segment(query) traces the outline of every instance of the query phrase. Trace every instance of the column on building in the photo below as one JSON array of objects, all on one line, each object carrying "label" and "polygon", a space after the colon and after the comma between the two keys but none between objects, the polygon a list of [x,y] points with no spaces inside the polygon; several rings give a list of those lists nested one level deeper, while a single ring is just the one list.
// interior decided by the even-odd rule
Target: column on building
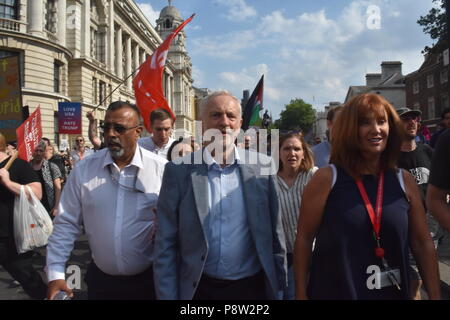
[{"label": "column on building", "polygon": [[38,36],[42,36],[43,34],[43,19],[44,15],[42,14],[44,13],[43,8],[43,0],[34,0],[28,2],[29,8],[28,15],[29,33],[32,35]]},{"label": "column on building", "polygon": [[115,48],[115,74],[116,74],[118,78],[122,79],[123,78],[122,57],[123,54],[122,49],[122,30],[121,26],[118,25],[116,29],[116,36],[115,41],[116,39]]},{"label": "column on building", "polygon": [[144,63],[146,59],[146,54],[145,50],[141,50],[140,55],[140,64]]},{"label": "column on building", "polygon": [[66,0],[59,0],[57,3],[57,37],[60,45],[64,47],[66,46],[66,10],[67,12]]},{"label": "column on building", "polygon": [[[125,38],[125,57],[126,59],[125,64],[126,62],[125,69],[125,75],[123,75],[124,78],[129,76],[132,72],[131,67],[132,56],[131,49],[131,37],[128,33]],[[127,88],[131,90],[132,79],[133,78],[129,77],[126,82],[126,84]]]},{"label": "column on building", "polygon": [[117,48],[115,41],[114,15],[114,4],[112,0],[109,5],[109,14],[108,16],[109,20],[108,22],[107,41],[108,50],[107,59],[108,70],[112,73],[116,70],[115,67],[115,56]]},{"label": "column on building", "polygon": [[83,56],[85,57],[89,57],[91,53],[91,47],[90,38],[91,34],[90,27],[91,20],[90,15],[91,14],[90,9],[90,1],[92,0],[84,0],[82,10],[82,20],[81,24],[82,24],[81,28],[82,32],[81,34],[82,36],[82,40],[81,51]]},{"label": "column on building", "polygon": [[132,72],[139,68],[140,64],[139,46],[136,42],[135,45],[133,49],[134,61],[134,70],[132,70]]},{"label": "column on building", "polygon": [[171,81],[171,77],[168,73],[167,76],[166,80],[167,88],[167,94],[166,98],[168,102],[170,108],[171,107],[172,109],[172,98]]}]

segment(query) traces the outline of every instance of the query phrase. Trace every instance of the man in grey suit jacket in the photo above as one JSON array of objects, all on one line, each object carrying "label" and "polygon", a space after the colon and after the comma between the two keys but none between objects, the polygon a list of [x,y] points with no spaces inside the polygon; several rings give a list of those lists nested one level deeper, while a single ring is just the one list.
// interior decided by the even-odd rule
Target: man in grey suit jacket
[{"label": "man in grey suit jacket", "polygon": [[156,235],[154,269],[154,280],[158,299],[278,299],[286,283],[286,256],[285,243],[274,183],[269,168],[273,163],[269,157],[251,151],[236,148],[234,142],[242,124],[240,102],[226,91],[219,91],[211,94],[201,102],[202,123],[205,130],[215,129],[214,142],[200,150],[166,165],[157,208],[158,229]]}]

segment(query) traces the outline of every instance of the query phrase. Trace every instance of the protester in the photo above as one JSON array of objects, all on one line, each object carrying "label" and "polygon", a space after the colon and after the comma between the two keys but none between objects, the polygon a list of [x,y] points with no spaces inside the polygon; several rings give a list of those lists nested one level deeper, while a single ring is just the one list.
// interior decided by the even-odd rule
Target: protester
[{"label": "protester", "polygon": [[90,149],[85,146],[85,141],[83,137],[81,136],[77,136],[75,140],[76,144],[75,149],[70,153],[71,165],[73,166],[81,160],[94,153],[93,150]]},{"label": "protester", "polygon": [[[271,159],[264,155],[251,151],[236,148],[234,144],[242,124],[240,101],[225,91],[217,91],[207,96],[200,104],[203,129],[210,133],[215,130],[214,141],[202,149],[187,156],[168,163],[166,167],[157,208],[158,227],[156,236],[154,272],[156,292],[159,299],[231,300],[240,299],[278,299],[286,283],[286,268],[285,243],[274,183],[271,168]],[[245,160],[254,157],[256,164],[246,163]]]},{"label": "protester", "polygon": [[435,148],[439,139],[440,135],[446,131],[448,129],[450,129],[450,108],[447,108],[442,111],[441,116],[441,122],[440,124],[442,128],[438,130],[431,136],[430,145],[433,148]]},{"label": "protester", "polygon": [[[21,186],[29,186],[38,199],[41,199],[42,195],[41,185],[37,176],[26,161],[19,159],[14,160],[9,170],[4,168],[11,158],[6,152],[6,145],[4,136],[0,133],[0,264],[11,276],[14,279],[20,283],[26,293],[33,299],[45,299],[46,287],[39,273],[33,268],[32,263],[33,251],[20,254],[17,253],[14,236],[13,222],[14,216],[14,205],[15,197],[20,195],[20,190]],[[28,194],[27,187],[24,191]]]},{"label": "protester", "polygon": [[33,158],[30,162],[31,167],[36,173],[42,186],[42,197],[41,202],[49,214],[52,219],[55,215],[56,216],[61,194],[61,180],[62,176],[58,166],[45,159],[46,149],[46,143],[42,140],[36,147],[33,153]]},{"label": "protester", "polygon": [[283,226],[286,242],[288,269],[288,285],[284,291],[284,300],[295,300],[295,289],[293,263],[293,253],[295,240],[297,232],[297,223],[303,190],[317,169],[314,165],[312,152],[300,133],[291,133],[281,137],[279,145],[280,147],[279,153],[280,161],[278,175],[276,176],[275,183],[280,205]]},{"label": "protester", "polygon": [[322,142],[320,137],[315,137],[314,142],[315,145],[317,145],[321,143]]},{"label": "protester", "polygon": [[324,141],[312,147],[312,151],[314,155],[314,159],[315,165],[319,168],[326,166],[329,164],[330,153],[331,147],[329,140],[331,139],[331,134],[333,126],[342,107],[343,106],[338,106],[329,110],[327,114],[327,130],[326,135],[328,140],[324,140]]},{"label": "protester", "polygon": [[[423,203],[425,203],[425,198],[431,166],[431,160],[433,152],[432,148],[426,144],[416,143],[416,138],[420,128],[420,121],[421,111],[417,110],[412,110],[408,108],[401,108],[396,110],[401,120],[405,132],[405,136],[401,146],[401,151],[398,163],[398,167],[407,170],[412,174],[420,188]],[[420,290],[422,283],[419,273],[415,269],[411,269],[410,276],[410,283],[411,297],[416,300],[421,300],[421,295]],[[427,212],[427,220],[433,241],[436,247],[442,234],[440,227],[436,220]],[[412,265],[416,265],[415,261],[412,257],[410,261]]]},{"label": "protester", "polygon": [[105,146],[101,140],[97,135],[97,127],[96,120],[94,116],[92,111],[88,111],[86,114],[86,118],[87,117],[89,122],[88,131],[88,135],[89,139],[93,146],[94,150],[99,150],[104,148]]},{"label": "protester", "polygon": [[152,131],[152,137],[145,137],[141,138],[138,142],[141,147],[154,153],[166,159],[167,157],[168,150],[172,144],[175,140],[171,138],[174,121],[171,117],[170,113],[164,109],[157,109],[152,111],[150,115],[150,124]]},{"label": "protester", "polygon": [[45,159],[52,163],[56,164],[58,167],[60,171],[61,175],[61,183],[65,182],[67,176],[63,158],[62,156],[58,154],[57,149],[56,151],[48,138],[43,137],[42,139],[46,144],[46,150]]},{"label": "protester", "polygon": [[450,130],[446,130],[440,137],[435,149],[432,161],[430,178],[427,193],[427,205],[432,215],[433,215],[443,228],[450,232],[450,206],[448,202],[448,196],[450,188]]},{"label": "protester", "polygon": [[181,136],[178,140],[174,141],[168,150],[167,155],[167,161],[171,161],[177,158],[186,156],[188,154],[193,152],[195,150],[193,150],[191,141],[185,141]]},{"label": "protester", "polygon": [[[436,253],[426,223],[425,214],[419,189],[412,176],[404,170],[395,170],[403,133],[399,118],[393,108],[382,96],[375,94],[362,94],[349,101],[341,111],[332,131],[331,165],[318,170],[303,192],[303,199],[300,211],[298,235],[295,243],[294,260],[297,299],[355,299],[374,300],[410,299],[408,272],[410,268],[408,256],[409,245],[418,265],[429,299],[440,299],[440,284]],[[314,251],[310,252],[314,237],[316,238]]]},{"label": "protester", "polygon": [[86,281],[88,288],[88,299],[154,299],[154,292],[152,262],[153,245],[152,238],[154,217],[153,212],[157,201],[166,160],[151,153],[138,146],[137,141],[142,130],[138,107],[125,102],[119,101],[111,104],[107,109],[103,126],[106,148],[97,152],[87,161],[80,161],[70,175],[63,192],[59,209],[59,213],[54,222],[54,229],[47,247],[47,256],[48,298],[52,299],[58,291],[63,290],[72,296],[72,291],[65,282],[65,265],[70,256],[74,242],[81,234],[83,225],[92,254],[92,259],[86,275]]}]

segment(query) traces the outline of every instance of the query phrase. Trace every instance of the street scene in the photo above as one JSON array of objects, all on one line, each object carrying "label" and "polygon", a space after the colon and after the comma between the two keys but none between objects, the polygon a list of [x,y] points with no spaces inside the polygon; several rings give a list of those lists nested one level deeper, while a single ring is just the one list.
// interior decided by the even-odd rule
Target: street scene
[{"label": "street scene", "polygon": [[[307,1],[211,0],[0,0],[0,300],[191,300],[196,301],[277,300],[450,300],[450,0],[327,0]],[[181,316],[203,311],[187,305],[180,312]],[[243,311],[230,308],[232,315]]]}]

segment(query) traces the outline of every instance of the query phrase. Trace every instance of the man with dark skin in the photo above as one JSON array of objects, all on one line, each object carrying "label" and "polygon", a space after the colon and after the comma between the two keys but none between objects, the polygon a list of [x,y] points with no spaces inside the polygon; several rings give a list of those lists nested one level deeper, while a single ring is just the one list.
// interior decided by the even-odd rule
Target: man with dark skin
[{"label": "man with dark skin", "polygon": [[62,195],[58,215],[54,221],[54,229],[47,247],[47,258],[48,298],[52,299],[61,290],[72,296],[72,291],[65,282],[65,265],[70,255],[74,242],[82,232],[83,225],[92,253],[92,261],[85,276],[88,287],[88,299],[114,300],[119,299],[154,299],[152,258],[153,244],[151,240],[154,229],[154,220],[153,211],[158,198],[164,168],[165,160],[142,148],[136,144],[142,130],[139,111],[136,106],[119,101],[111,104],[106,113],[103,129],[106,148],[99,151],[90,157],[89,161],[81,161],[74,169],[70,175]]}]

